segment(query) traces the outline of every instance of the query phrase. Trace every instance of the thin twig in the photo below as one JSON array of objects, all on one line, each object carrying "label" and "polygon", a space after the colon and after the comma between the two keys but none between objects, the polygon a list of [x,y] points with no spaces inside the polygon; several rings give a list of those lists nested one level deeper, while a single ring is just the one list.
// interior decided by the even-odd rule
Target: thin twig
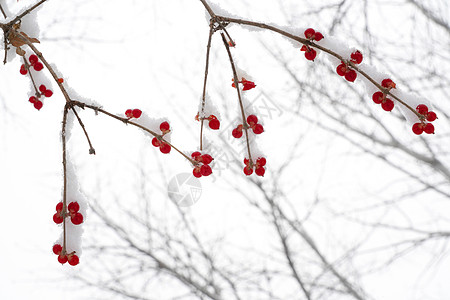
[{"label": "thin twig", "polygon": [[121,117],[107,111],[99,107],[81,102],[72,100],[71,105],[79,106],[81,108],[88,108],[95,111],[96,113],[99,112],[104,114],[117,120],[119,120],[127,124],[130,124],[139,128],[151,134],[152,135],[170,146],[176,151],[189,161],[192,165],[196,165],[200,164],[196,161],[192,159],[172,144],[166,140],[160,135],[149,129],[139,124],[129,120],[128,118]]},{"label": "thin twig", "polygon": [[7,18],[7,16],[1,4],[0,5],[0,9],[2,14],[5,19]]},{"label": "thin twig", "polygon": [[229,46],[223,33],[221,33],[221,35],[223,42],[228,54],[233,73],[233,76],[238,96],[238,99],[240,107],[243,125],[243,128],[245,131],[247,148],[249,157],[250,165],[254,164],[253,163],[252,157],[251,155],[249,138],[248,129],[248,125],[246,121],[245,111],[244,108],[240,92],[239,85],[239,81],[237,75],[236,69]]},{"label": "thin twig", "polygon": [[212,36],[214,33],[214,23],[212,19],[210,22],[210,28],[207,46],[206,59],[205,71],[203,88],[202,97],[202,103],[200,115],[201,126],[200,129],[200,151],[204,150],[203,149],[203,136],[204,116],[204,112],[206,101],[206,89],[208,73],[209,65],[209,61],[211,44]]},{"label": "thin twig", "polygon": [[66,149],[66,132],[67,116],[69,108],[69,106],[67,102],[64,109],[63,117],[61,134],[62,144],[62,149],[63,177],[63,210],[62,208],[63,216],[63,247],[61,255],[65,255],[66,253],[66,215],[65,215],[67,208],[67,172]]},{"label": "thin twig", "polygon": [[[89,154],[94,154],[95,156],[95,149],[93,147],[88,134],[83,123],[76,110],[75,111],[75,107],[71,106],[71,109],[74,113],[80,125],[81,126],[84,133],[88,142],[90,148],[89,149]],[[69,103],[71,103],[70,101]]]}]

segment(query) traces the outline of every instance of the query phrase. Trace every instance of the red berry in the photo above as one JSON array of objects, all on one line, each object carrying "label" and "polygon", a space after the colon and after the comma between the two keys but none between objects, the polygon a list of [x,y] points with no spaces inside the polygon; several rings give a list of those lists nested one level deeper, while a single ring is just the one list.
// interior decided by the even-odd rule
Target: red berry
[{"label": "red berry", "polygon": [[307,39],[310,39],[314,37],[315,31],[314,29],[310,28],[309,28],[305,30],[304,34]]},{"label": "red berry", "polygon": [[201,167],[198,166],[193,169],[193,174],[196,178],[200,178],[202,176],[201,171]]},{"label": "red berry", "polygon": [[43,68],[44,67],[42,63],[40,62],[36,62],[33,66],[36,72],[37,71],[41,71]]},{"label": "red berry", "polygon": [[392,111],[392,110],[394,107],[394,103],[391,99],[387,98],[381,103],[381,105],[383,110],[388,111]]},{"label": "red berry", "polygon": [[430,123],[431,122],[437,119],[437,117],[436,113],[432,112],[434,111],[429,111],[427,115],[427,119]]},{"label": "red berry", "polygon": [[336,69],[337,74],[341,76],[344,76],[346,74],[347,70],[347,66],[343,63],[339,65],[338,65]]},{"label": "red berry", "polygon": [[62,246],[59,244],[55,244],[52,249],[52,250],[55,255],[59,255],[60,254],[62,250]]},{"label": "red berry", "polygon": [[35,54],[31,54],[33,55],[30,55],[29,60],[30,64],[33,65],[38,62],[38,58]]},{"label": "red berry", "polygon": [[249,176],[250,175],[253,173],[253,169],[248,166],[245,166],[243,170],[245,175]]},{"label": "red berry", "polygon": [[71,215],[71,220],[74,225],[78,225],[82,223],[83,223],[83,215],[80,213],[75,213],[72,217]]},{"label": "red berry", "polygon": [[258,118],[254,115],[249,115],[247,118],[247,122],[250,126],[254,126],[253,125],[258,123]]},{"label": "red berry", "polygon": [[263,157],[261,157],[257,159],[256,164],[260,167],[261,167],[266,165],[266,159]]},{"label": "red berry", "polygon": [[43,107],[43,103],[41,101],[37,100],[36,101],[35,103],[34,101],[34,107],[38,110],[39,110]]},{"label": "red berry", "polygon": [[166,121],[165,121],[161,123],[160,126],[160,130],[164,133],[168,132],[170,130],[170,126],[168,122]]},{"label": "red berry", "polygon": [[53,216],[53,221],[57,224],[61,224],[63,222],[63,218],[61,217],[60,213],[55,213]]},{"label": "red berry", "polygon": [[415,123],[412,127],[412,131],[416,134],[418,135],[422,134],[424,130],[423,129],[422,123]]},{"label": "red berry", "polygon": [[127,109],[125,113],[126,117],[128,118],[132,118],[133,116],[132,110],[131,109]]},{"label": "red berry", "polygon": [[58,80],[57,81],[62,84],[64,81],[64,79],[62,78],[58,78]]},{"label": "red berry", "polygon": [[56,210],[57,212],[61,212],[63,209],[63,202],[59,202],[56,206]]},{"label": "red berry", "polygon": [[77,203],[79,202],[71,202],[70,204],[69,202],[68,208],[69,212],[74,213],[78,212],[80,208],[79,204]]},{"label": "red berry", "polygon": [[244,158],[244,163],[247,167],[248,166],[250,162],[248,158]]},{"label": "red berry", "polygon": [[381,84],[383,87],[388,88],[396,88],[396,84],[390,79],[384,79]]},{"label": "red berry", "polygon": [[354,82],[356,80],[357,76],[357,74],[355,70],[348,70],[348,71],[345,75],[345,79],[350,82]]},{"label": "red berry", "polygon": [[62,264],[65,264],[68,260],[67,256],[65,255],[63,256],[59,255],[58,258],[58,262]]},{"label": "red berry", "polygon": [[363,57],[362,53],[358,50],[354,52],[351,55],[351,61],[355,63],[356,64],[360,64],[362,62],[363,58]]},{"label": "red berry", "polygon": [[424,132],[428,134],[434,134],[434,129],[435,131],[433,124],[429,123],[427,123],[424,128]]},{"label": "red berry", "polygon": [[256,124],[254,128],[253,127],[253,132],[256,134],[261,134],[264,130],[262,125],[260,124]]},{"label": "red berry", "polygon": [[34,103],[38,100],[37,99],[35,96],[31,96],[29,99],[29,102]]},{"label": "red berry", "polygon": [[203,154],[201,157],[201,161],[204,162],[202,163],[207,165],[209,164],[213,161],[211,160],[215,160],[208,154]]},{"label": "red berry", "polygon": [[315,58],[317,54],[317,53],[314,49],[307,47],[307,49],[305,53],[305,58],[308,60],[312,60],[312,62]]},{"label": "red berry", "polygon": [[239,128],[239,126],[242,126],[240,125],[239,124],[238,128],[233,129],[232,134],[232,135],[234,138],[238,138],[242,137],[243,133],[242,129]]},{"label": "red berry", "polygon": [[381,104],[383,101],[385,96],[382,92],[378,91],[379,92],[375,92],[372,97],[373,101],[377,104]]},{"label": "red berry", "polygon": [[52,91],[47,89],[44,93],[44,96],[46,97],[50,97],[54,94],[53,93]]},{"label": "red berry", "polygon": [[46,86],[44,85],[40,85],[39,87],[39,91],[42,93],[44,93],[46,90]]},{"label": "red berry", "polygon": [[211,119],[213,120],[209,121],[209,127],[214,130],[218,130],[220,127],[220,121],[216,119]]},{"label": "red berry", "polygon": [[73,256],[72,254],[68,260],[68,263],[73,266],[78,265],[79,263],[79,257],[77,255],[73,254]]},{"label": "red berry", "polygon": [[243,85],[243,91],[249,90],[256,87],[255,83],[251,81],[249,81],[244,78],[243,77],[241,82]]},{"label": "red berry", "polygon": [[318,41],[319,41],[325,37],[319,32],[315,32],[314,37],[315,40]]},{"label": "red berry", "polygon": [[155,137],[152,139],[152,145],[156,147],[159,147],[161,145],[159,140]]},{"label": "red berry", "polygon": [[166,143],[162,142],[164,143],[161,143],[160,147],[160,151],[165,154],[166,154],[170,153],[171,149],[171,146]]},{"label": "red berry", "polygon": [[142,111],[139,109],[133,109],[132,111],[132,115],[134,118],[138,118],[142,115]]},{"label": "red berry", "polygon": [[208,175],[212,174],[212,170],[210,166],[208,165],[202,165],[200,169],[201,174],[204,176],[210,176]]},{"label": "red berry", "polygon": [[201,154],[199,151],[196,151],[192,153],[191,156],[194,160],[199,161]]},{"label": "red berry", "polygon": [[28,70],[27,70],[25,65],[23,63],[20,68],[20,74],[25,75],[28,73]]},{"label": "red berry", "polygon": [[419,104],[416,108],[416,110],[419,114],[426,115],[428,112],[428,107],[424,104]]},{"label": "red berry", "polygon": [[255,174],[259,176],[264,176],[265,170],[263,167],[259,167],[255,169]]}]

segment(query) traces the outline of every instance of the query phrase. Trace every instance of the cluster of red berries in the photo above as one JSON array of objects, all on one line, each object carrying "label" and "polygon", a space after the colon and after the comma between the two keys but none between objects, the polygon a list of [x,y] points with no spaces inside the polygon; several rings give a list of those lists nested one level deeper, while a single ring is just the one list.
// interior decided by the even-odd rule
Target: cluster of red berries
[{"label": "cluster of red berries", "polygon": [[[309,28],[305,30],[304,34],[307,39],[311,41],[319,41],[325,37],[319,32],[316,32],[313,28]],[[308,60],[314,60],[317,54],[316,50],[312,48],[308,45],[304,45],[301,47],[301,51],[305,51],[305,58]]]},{"label": "cluster of red berries", "polygon": [[[382,109],[386,111],[391,111],[394,107],[394,103],[391,99],[387,98],[387,94],[381,91],[377,91],[379,92],[375,92],[372,96],[372,100],[377,104],[381,104]],[[393,89],[391,88],[396,88],[396,84],[390,79],[384,79],[381,84],[382,86],[388,90]]]},{"label": "cluster of red berries", "polygon": [[[350,82],[354,82],[356,80],[357,76],[357,75],[356,71],[350,68],[349,65],[341,61],[341,64],[337,66],[336,71],[338,75],[343,76],[346,80]],[[357,50],[351,54],[351,59],[349,60],[355,64],[359,64],[363,61],[363,56],[361,52]]]},{"label": "cluster of red berries", "polygon": [[202,154],[198,151],[196,151],[191,154],[191,156],[198,164],[194,166],[193,173],[193,175],[197,178],[199,178],[203,176],[208,176],[212,174],[212,170],[210,166],[209,165],[214,159],[211,155],[207,154]]},{"label": "cluster of red berries", "polygon": [[[258,123],[258,118],[254,115],[249,115],[247,118],[247,124],[248,128],[251,128],[255,134],[261,134],[264,130],[263,126],[262,125]],[[233,128],[232,135],[233,137],[238,138],[242,137],[244,125],[240,124],[234,130]]]},{"label": "cluster of red berries", "polygon": [[170,126],[168,122],[166,121],[165,121],[160,124],[160,129],[162,133],[161,136],[157,137],[154,137],[152,140],[152,145],[159,148],[162,153],[167,154],[171,151],[171,146],[165,142],[161,139],[164,135],[170,132]]},{"label": "cluster of red berries", "polygon": [[78,203],[79,202],[72,202],[67,206],[68,212],[64,211],[63,210],[63,202],[59,202],[56,206],[56,211],[57,211],[53,216],[53,221],[57,224],[61,224],[66,216],[70,216],[71,222],[75,225],[79,225],[84,222],[83,221],[83,216],[79,211],[80,207]]},{"label": "cluster of red berries", "polygon": [[[31,56],[30,54],[29,60],[30,66],[32,66],[33,67],[35,71],[41,71],[43,68],[44,67],[42,63],[41,63],[36,55],[32,54]],[[22,64],[20,68],[20,74],[25,75],[29,72],[28,71],[26,64]]]},{"label": "cluster of red berries", "polygon": [[425,120],[429,122],[432,122],[437,119],[437,115],[433,111],[429,111],[427,106],[424,104],[420,104],[416,107],[416,111],[423,116],[423,118],[420,123],[416,123],[412,126],[412,130],[415,134],[419,135],[423,133],[424,132],[428,134],[434,134],[434,128],[433,124],[425,122]]},{"label": "cluster of red berries", "polygon": [[266,164],[266,159],[263,157],[259,157],[256,161],[256,163],[254,163],[245,157],[244,162],[245,166],[243,170],[244,174],[248,176],[252,174],[253,173],[253,169],[255,169],[255,174],[259,176],[264,176],[265,172],[265,168],[264,167]]},{"label": "cluster of red berries", "polygon": [[69,254],[64,254],[63,247],[59,244],[55,244],[53,247],[53,253],[56,255],[58,255],[58,262],[62,263],[60,264],[65,264],[67,261],[70,265],[74,266],[79,264],[79,257],[73,252]]},{"label": "cluster of red berries", "polygon": [[133,118],[138,118],[142,115],[142,111],[139,109],[127,109],[125,112],[126,117],[130,119]]},{"label": "cluster of red berries", "polygon": [[[211,115],[207,118],[204,118],[204,120],[208,120],[209,122],[208,124],[211,129],[214,130],[218,130],[220,127],[220,122],[215,115]],[[195,118],[195,120],[200,121],[199,114],[197,114]]]},{"label": "cluster of red berries", "polygon": [[[34,107],[38,110],[40,110],[43,106],[43,102],[39,99],[43,96],[47,97],[51,97],[53,94],[52,90],[47,89],[45,85],[40,85],[39,88],[39,92],[36,92],[36,95],[29,98],[29,102],[33,104]],[[41,71],[43,68],[43,64],[41,63],[36,55],[32,54],[29,58],[29,64],[33,67],[35,71]],[[23,76],[24,75],[28,74],[28,67],[26,64],[22,64],[20,68],[20,72]]]},{"label": "cluster of red berries", "polygon": [[[254,82],[246,80],[243,76],[240,82],[239,80],[238,83],[241,83],[243,86],[243,91],[249,90],[255,88],[256,86]],[[232,82],[232,87],[236,87],[235,82],[234,84],[234,79],[232,79],[233,83]]]}]

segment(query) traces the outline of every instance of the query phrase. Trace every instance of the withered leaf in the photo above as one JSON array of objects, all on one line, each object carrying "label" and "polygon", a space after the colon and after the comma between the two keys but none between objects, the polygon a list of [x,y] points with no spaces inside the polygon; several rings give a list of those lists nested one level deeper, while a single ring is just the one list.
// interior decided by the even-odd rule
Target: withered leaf
[{"label": "withered leaf", "polygon": [[16,47],[16,53],[20,56],[24,56],[26,53],[24,50],[19,47]]}]

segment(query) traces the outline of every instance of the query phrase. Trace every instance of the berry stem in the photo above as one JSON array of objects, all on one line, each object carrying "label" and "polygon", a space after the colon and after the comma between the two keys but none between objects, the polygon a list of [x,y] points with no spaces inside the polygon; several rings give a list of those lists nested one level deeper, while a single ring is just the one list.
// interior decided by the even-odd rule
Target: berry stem
[{"label": "berry stem", "polygon": [[68,103],[65,104],[63,116],[61,135],[62,141],[62,149],[63,177],[63,210],[62,208],[63,214],[63,244],[62,255],[65,255],[66,251],[66,218],[65,213],[67,209],[67,171],[66,148],[66,131],[67,117],[68,111],[70,107]]},{"label": "berry stem", "polygon": [[39,90],[38,89],[33,76],[30,70],[30,66],[25,56],[21,57],[23,58],[24,64],[28,74],[29,75],[32,82],[33,86],[34,87],[36,96],[40,96],[41,94]]},{"label": "berry stem", "polygon": [[247,149],[249,157],[249,160],[252,161],[248,131],[248,128],[243,104],[240,92],[239,86],[239,82],[235,66],[229,46],[223,33],[221,33],[221,35],[223,42],[228,54],[233,74],[234,81],[236,85],[236,89],[238,97],[241,113],[243,125],[243,128],[245,132],[246,138]]},{"label": "berry stem", "polygon": [[203,88],[202,97],[202,103],[200,115],[201,117],[200,122],[201,120],[200,131],[200,151],[204,150],[203,149],[203,137],[204,115],[204,110],[206,102],[206,89],[208,73],[209,65],[209,61],[211,44],[212,36],[214,33],[214,23],[212,19],[210,22],[210,28],[207,46],[206,59],[205,72]]}]

